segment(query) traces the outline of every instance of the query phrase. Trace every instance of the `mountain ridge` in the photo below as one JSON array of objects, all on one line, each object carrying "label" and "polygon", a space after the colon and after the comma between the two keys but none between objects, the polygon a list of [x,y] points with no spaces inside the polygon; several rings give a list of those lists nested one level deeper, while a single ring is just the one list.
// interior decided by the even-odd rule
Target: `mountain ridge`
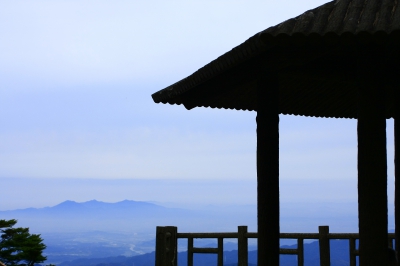
[{"label": "mountain ridge", "polygon": [[[145,201],[125,200],[112,203],[99,201],[95,199],[83,202],[79,202],[67,200],[50,207],[18,209],[14,210],[0,211],[0,215],[1,219],[17,219],[20,226],[32,228],[32,232],[44,233],[45,232],[89,231],[96,230],[117,232],[115,231],[136,232],[140,231],[155,232],[156,226],[174,225],[185,231],[189,230],[196,231],[205,229],[211,231],[215,230],[222,231],[237,229],[237,224],[254,224],[256,215],[256,209],[241,208],[237,209],[229,208],[224,208],[208,210],[195,210],[172,207],[166,207]],[[195,226],[201,224],[202,228]]]},{"label": "mountain ridge", "polygon": [[124,200],[116,202],[107,202],[99,201],[94,199],[92,200],[82,202],[78,202],[71,200],[66,200],[53,206],[49,206],[37,208],[32,207],[7,210],[0,211],[0,213],[3,212],[26,211],[39,210],[57,209],[60,208],[67,208],[83,206],[89,208],[93,207],[116,206],[125,206],[129,207],[140,206],[156,207],[167,208],[156,204],[144,201]]}]

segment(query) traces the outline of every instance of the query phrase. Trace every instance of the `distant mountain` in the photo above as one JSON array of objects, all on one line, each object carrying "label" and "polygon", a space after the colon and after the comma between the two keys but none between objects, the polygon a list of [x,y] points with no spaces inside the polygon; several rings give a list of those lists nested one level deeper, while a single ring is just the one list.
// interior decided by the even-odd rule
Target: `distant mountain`
[{"label": "distant mountain", "polygon": [[151,203],[146,202],[129,200],[125,200],[120,202],[112,203],[108,203],[95,200],[80,203],[68,200],[52,207],[36,208],[18,209],[16,210],[0,211],[0,214],[16,213],[21,214],[31,214],[35,213],[46,214],[54,214],[58,212],[66,212],[93,211],[97,213],[101,211],[109,211],[138,210],[144,210],[165,209],[164,207]]},{"label": "distant mountain", "polygon": [[[155,232],[157,226],[173,225],[184,231],[212,230],[225,231],[237,230],[237,225],[243,224],[254,225],[256,220],[256,209],[250,208],[232,209],[222,208],[214,208],[210,210],[192,210],[176,208],[169,208],[147,202],[140,201],[126,200],[114,203],[109,203],[93,200],[80,203],[68,200],[52,207],[19,209],[18,210],[0,211],[0,219],[18,219],[18,226],[29,227],[33,233],[64,232],[77,232],[97,230],[111,232]],[[197,226],[202,224],[202,229]]]},{"label": "distant mountain", "polygon": [[50,209],[56,210],[69,211],[73,210],[73,211],[82,209],[87,210],[93,209],[97,211],[100,210],[113,210],[120,209],[118,210],[125,209],[129,210],[136,209],[154,209],[165,208],[158,205],[151,203],[139,201],[127,200],[122,201],[114,203],[109,203],[93,200],[81,203],[78,203],[74,201],[67,200],[53,207],[49,208]]}]

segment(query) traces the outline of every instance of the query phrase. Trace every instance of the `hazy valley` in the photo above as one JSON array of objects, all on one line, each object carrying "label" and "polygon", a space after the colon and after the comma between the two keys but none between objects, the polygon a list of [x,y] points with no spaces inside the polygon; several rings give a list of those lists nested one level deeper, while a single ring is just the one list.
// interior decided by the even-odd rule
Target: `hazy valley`
[{"label": "hazy valley", "polygon": [[[238,225],[247,225],[250,232],[256,232],[256,205],[238,205],[216,206],[211,205],[195,206],[191,209],[163,206],[159,203],[126,200],[114,203],[109,203],[92,200],[80,203],[72,201],[66,201],[52,207],[20,209],[16,210],[0,211],[0,219],[18,219],[18,226],[30,228],[31,232],[41,234],[47,247],[45,254],[48,258],[47,263],[52,263],[63,266],[107,265],[111,266],[140,265],[154,265],[155,236],[156,226],[163,226],[170,225],[177,226],[179,232],[236,232]],[[282,225],[282,232],[317,232],[319,225],[331,225],[332,231],[346,232],[354,218],[354,214],[349,215],[352,204],[341,205],[336,203],[336,208],[324,208],[324,203],[312,203],[307,210],[299,208],[299,205],[285,205],[282,209],[281,221]],[[346,261],[347,242],[336,241],[332,246],[332,265],[348,265]],[[305,242],[305,259],[306,265],[313,265],[318,262],[318,248],[316,244]],[[224,243],[224,254],[227,265],[235,263],[237,244],[232,240],[226,239]],[[179,240],[178,246],[180,266],[186,264],[186,252],[187,241]],[[196,265],[208,265],[216,261],[216,257],[212,255],[201,256],[195,255]],[[255,240],[249,240],[249,263],[256,263],[256,244]],[[215,241],[204,239],[195,239],[195,247],[215,245]],[[281,260],[284,265],[296,265],[296,256],[283,256]],[[294,245],[294,240],[281,241],[281,245]],[[317,218],[309,219],[317,214]],[[342,260],[344,264],[338,262]]]},{"label": "hazy valley", "polygon": [[[211,206],[194,210],[164,207],[153,203],[127,200],[115,203],[106,203],[93,200],[87,202],[79,203],[72,201],[66,201],[52,207],[19,209],[19,210],[0,211],[0,219],[18,219],[18,226],[30,228],[31,232],[41,234],[47,247],[45,254],[48,258],[48,262],[55,263],[81,258],[102,258],[114,256],[133,256],[152,252],[155,248],[155,236],[156,226],[174,225],[183,231],[237,231],[237,225],[249,225],[254,231],[255,227],[254,222],[256,217],[255,206],[233,206],[221,208]],[[185,250],[183,244],[181,249]]]}]

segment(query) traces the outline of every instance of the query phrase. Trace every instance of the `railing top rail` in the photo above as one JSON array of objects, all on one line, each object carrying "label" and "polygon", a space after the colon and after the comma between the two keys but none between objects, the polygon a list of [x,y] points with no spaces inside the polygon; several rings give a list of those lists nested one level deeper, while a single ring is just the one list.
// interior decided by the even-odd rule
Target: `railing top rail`
[{"label": "railing top rail", "polygon": [[[216,233],[210,232],[205,233],[177,233],[177,238],[238,238],[238,232],[220,232]],[[319,233],[280,233],[280,238],[285,239],[319,239]],[[358,233],[330,233],[326,236],[330,239],[348,239],[352,238],[356,239],[360,238]],[[250,232],[246,233],[246,238],[257,238],[259,233],[254,232]],[[393,238],[395,237],[394,233],[388,233],[388,238]]]},{"label": "railing top rail", "polygon": [[280,236],[280,238],[287,239],[295,239],[299,238],[306,239],[317,239],[319,238],[319,234],[317,233],[281,233]]},{"label": "railing top rail", "polygon": [[229,232],[225,233],[177,233],[177,237],[180,238],[221,238],[219,237],[226,238],[238,238],[238,233],[232,232]]}]

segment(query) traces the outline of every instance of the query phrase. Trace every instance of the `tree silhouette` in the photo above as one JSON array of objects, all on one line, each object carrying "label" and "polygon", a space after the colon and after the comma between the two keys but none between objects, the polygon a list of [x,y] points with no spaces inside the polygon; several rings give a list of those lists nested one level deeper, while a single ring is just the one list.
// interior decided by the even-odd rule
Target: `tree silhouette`
[{"label": "tree silhouette", "polygon": [[46,257],[42,255],[42,251],[46,248],[46,245],[42,243],[43,239],[41,238],[39,234],[29,234],[29,228],[12,228],[17,222],[17,220],[13,219],[11,220],[0,220],[0,231],[1,235],[0,244],[0,261],[10,266],[19,265],[32,266],[36,263],[44,262],[46,259]]}]

